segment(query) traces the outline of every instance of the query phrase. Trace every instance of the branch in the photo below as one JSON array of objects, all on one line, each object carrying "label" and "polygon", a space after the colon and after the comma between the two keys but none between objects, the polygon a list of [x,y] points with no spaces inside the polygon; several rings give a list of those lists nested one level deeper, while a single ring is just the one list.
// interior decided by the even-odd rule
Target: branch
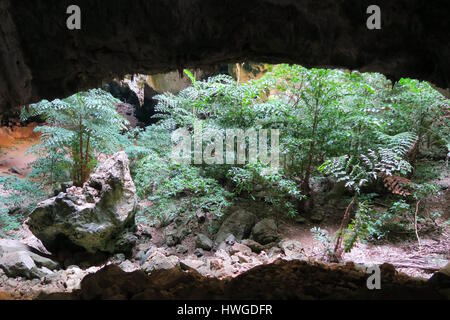
[{"label": "branch", "polygon": [[419,200],[418,202],[417,200],[415,214],[414,219],[415,233],[418,241],[419,247],[419,251],[421,248],[421,241],[418,232],[418,220],[417,218],[419,207],[421,200]]}]

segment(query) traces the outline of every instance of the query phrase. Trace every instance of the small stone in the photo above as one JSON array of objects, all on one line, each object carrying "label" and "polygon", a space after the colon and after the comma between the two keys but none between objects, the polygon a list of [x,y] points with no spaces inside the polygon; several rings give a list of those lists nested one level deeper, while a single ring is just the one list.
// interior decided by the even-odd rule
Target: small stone
[{"label": "small stone", "polygon": [[222,260],[218,259],[212,259],[210,260],[209,261],[209,268],[214,271],[222,269],[224,267],[223,262]]},{"label": "small stone", "polygon": [[273,247],[269,250],[268,255],[271,258],[275,256],[280,255],[283,253],[281,249],[278,247]]},{"label": "small stone", "polygon": [[265,249],[264,248],[262,245],[255,241],[250,239],[244,239],[246,240],[242,240],[241,243],[242,244],[248,247],[254,252],[258,254]]},{"label": "small stone", "polygon": [[128,272],[132,272],[136,270],[137,269],[135,265],[130,261],[128,260],[124,260],[119,266],[123,271]]},{"label": "small stone", "polygon": [[229,250],[229,251],[231,255],[235,254],[240,253],[248,255],[250,255],[252,252],[251,248],[243,244],[239,243],[235,243]]},{"label": "small stone", "polygon": [[176,231],[177,230],[171,230],[166,233],[165,238],[166,245],[169,247],[173,247],[180,243],[180,239]]},{"label": "small stone", "polygon": [[198,223],[202,224],[203,223],[206,221],[206,214],[202,209],[199,209],[196,211],[196,215]]},{"label": "small stone", "polygon": [[113,257],[113,261],[118,264],[119,264],[126,260],[126,258],[124,254],[120,253],[118,254],[117,254]]},{"label": "small stone", "polygon": [[189,259],[185,259],[180,261],[180,265],[181,269],[186,270],[197,270],[204,265],[206,263],[200,260]]},{"label": "small stone", "polygon": [[194,255],[199,258],[203,256],[204,256],[204,252],[203,249],[199,248],[196,248],[194,252]]},{"label": "small stone", "polygon": [[226,244],[230,246],[234,245],[236,241],[236,239],[234,235],[232,234],[230,234],[226,237],[225,242]]},{"label": "small stone", "polygon": [[182,245],[178,245],[176,248],[176,253],[179,254],[184,254],[188,252],[188,248],[186,246]]},{"label": "small stone", "polygon": [[293,259],[301,260],[305,259],[305,256],[302,244],[299,241],[295,240],[282,240],[279,245],[282,251],[285,255],[287,260],[295,260]]},{"label": "small stone", "polygon": [[11,167],[9,170],[10,173],[18,175],[23,175],[24,173],[24,171],[23,170],[16,167]]},{"label": "small stone", "polygon": [[249,257],[245,256],[243,253],[239,252],[235,254],[238,258],[240,263],[249,263],[251,261]]}]

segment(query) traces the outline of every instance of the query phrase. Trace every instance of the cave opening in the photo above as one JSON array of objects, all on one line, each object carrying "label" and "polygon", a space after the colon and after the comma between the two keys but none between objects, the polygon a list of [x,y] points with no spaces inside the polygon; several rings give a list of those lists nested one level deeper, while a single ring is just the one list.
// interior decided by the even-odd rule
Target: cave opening
[{"label": "cave opening", "polygon": [[[0,291],[23,298],[23,287],[29,287],[27,298],[220,299],[337,299],[448,298],[450,216],[450,121],[448,43],[442,11],[431,10],[419,2],[410,5],[381,1],[382,27],[367,29],[366,1],[318,4],[285,0],[285,4],[224,1],[222,10],[200,0],[187,3],[150,1],[128,6],[124,0],[113,0],[105,13],[99,1],[76,1],[84,21],[76,31],[65,28],[65,0],[54,6],[33,0],[34,10],[53,17],[39,22],[29,4],[7,1],[0,3],[0,67],[0,121]],[[415,18],[413,28],[402,18],[405,14]],[[189,13],[204,16],[198,21],[188,20]],[[118,289],[98,291],[105,283]],[[20,288],[9,285],[19,275]],[[33,278],[50,279],[34,285]],[[51,262],[52,254],[60,267]]]}]

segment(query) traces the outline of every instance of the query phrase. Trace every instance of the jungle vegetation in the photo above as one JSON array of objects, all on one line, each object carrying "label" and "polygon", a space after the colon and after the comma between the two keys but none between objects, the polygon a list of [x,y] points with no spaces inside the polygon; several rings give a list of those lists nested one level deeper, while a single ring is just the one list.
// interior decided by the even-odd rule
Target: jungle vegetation
[{"label": "jungle vegetation", "polygon": [[[167,93],[156,96],[157,123],[146,128],[126,129],[126,122],[115,110],[116,100],[110,94],[98,89],[76,94],[64,100],[45,101],[23,108],[23,119],[41,115],[47,124],[36,128],[42,135],[41,142],[30,151],[38,155],[30,179],[44,192],[69,179],[81,186],[95,167],[97,156],[125,149],[132,161],[132,174],[140,198],[153,204],[140,210],[140,219],[162,223],[180,214],[193,214],[200,209],[221,217],[230,205],[242,197],[255,202],[262,190],[268,213],[283,219],[291,219],[314,212],[317,193],[313,183],[324,179],[345,189],[348,207],[343,213],[341,227],[333,239],[317,227],[313,231],[319,241],[334,243],[328,246],[330,253],[338,257],[345,250],[350,250],[356,241],[376,241],[400,232],[419,237],[416,225],[424,221],[421,216],[424,201],[440,191],[432,181],[438,177],[450,147],[450,124],[444,113],[450,102],[429,83],[406,78],[394,83],[381,74],[324,69],[310,69],[297,65],[273,65],[261,78],[242,83],[227,75],[219,75],[203,80],[197,79],[186,69],[186,73],[193,85],[176,95]],[[280,129],[281,168],[275,173],[268,173],[261,162],[234,165],[174,164],[170,160],[172,146],[171,133],[179,127],[193,131],[194,123],[201,123],[203,128]],[[0,226],[4,229],[11,228],[9,211],[23,193],[23,188],[10,181],[5,186],[11,190],[9,200],[3,198],[0,214]],[[388,196],[388,209],[379,211],[374,208],[375,199]],[[379,193],[379,183],[384,187],[383,195]]]}]

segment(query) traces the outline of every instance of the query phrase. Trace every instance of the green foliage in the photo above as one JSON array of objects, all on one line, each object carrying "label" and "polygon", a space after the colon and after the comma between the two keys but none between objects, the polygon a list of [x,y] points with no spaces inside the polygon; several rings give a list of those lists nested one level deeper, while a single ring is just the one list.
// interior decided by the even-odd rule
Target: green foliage
[{"label": "green foliage", "polygon": [[39,127],[35,130],[42,133],[41,143],[30,151],[37,154],[39,160],[35,163],[33,176],[47,177],[51,185],[66,176],[65,170],[69,170],[75,185],[82,185],[87,179],[91,171],[95,166],[96,155],[101,152],[109,154],[117,150],[119,144],[121,131],[125,128],[125,120],[116,112],[115,105],[118,101],[108,93],[98,89],[94,89],[87,92],[78,93],[63,100],[58,99],[51,102],[45,100],[22,109],[22,121],[32,117],[41,116],[46,121],[46,125]]},{"label": "green foliage", "polygon": [[17,230],[20,226],[25,216],[31,212],[42,198],[44,194],[41,188],[35,183],[27,179],[22,179],[12,176],[5,177],[0,177],[0,236],[6,236],[8,231]]},{"label": "green foliage", "polygon": [[282,174],[278,173],[264,173],[263,166],[259,163],[251,163],[242,168],[240,167],[233,167],[229,172],[228,176],[235,185],[235,193],[239,195],[245,192],[249,194],[254,200],[255,186],[260,190],[264,190],[264,201],[274,207],[274,211],[281,211],[287,213],[287,215],[293,217],[297,214],[292,202],[294,200],[301,200],[303,197],[298,189],[296,184],[292,181],[284,178]]},{"label": "green foliage", "polygon": [[[431,184],[415,184],[413,192],[410,197],[414,201],[414,205],[409,204],[407,199],[401,199],[393,202],[388,210],[380,211],[374,209],[370,201],[367,197],[358,203],[358,208],[355,213],[355,217],[349,225],[346,231],[344,239],[344,247],[347,252],[350,251],[358,239],[362,241],[376,241],[384,239],[392,239],[400,236],[402,237],[414,235],[414,216],[416,208],[416,201],[423,200],[439,193],[438,186]],[[436,218],[431,214],[429,219],[419,218],[420,221],[424,226],[432,224]]]},{"label": "green foliage", "polygon": [[414,135],[409,133],[402,133],[394,136],[389,136],[384,134],[380,134],[380,142],[376,151],[368,149],[366,154],[361,153],[358,157],[346,155],[328,160],[324,164],[319,167],[320,171],[335,178],[337,182],[345,182],[345,187],[359,193],[362,187],[376,180],[381,176],[389,176],[395,174],[405,175],[411,171],[412,167],[405,158],[407,153],[415,143],[416,139]]},{"label": "green foliage", "polygon": [[[139,161],[134,179],[139,197],[150,201],[153,204],[145,209],[147,213],[150,217],[155,217],[160,220],[167,219],[167,215],[175,215],[182,212],[192,214],[199,209],[209,212],[219,217],[230,204],[229,200],[232,196],[213,179],[203,176],[200,168],[188,165],[179,165],[170,163],[167,159],[161,157],[154,153],[150,153],[149,155]],[[174,201],[178,204],[176,208],[173,208]]]},{"label": "green foliage", "polygon": [[412,130],[418,137],[420,144],[426,135],[433,135],[438,138],[448,142],[448,136],[443,136],[449,132],[442,131],[442,124],[441,120],[443,113],[443,106],[449,105],[450,101],[432,87],[429,83],[411,79],[404,78],[395,84],[391,94],[388,99],[388,115],[391,120],[389,124],[391,131],[399,132]]},{"label": "green foliage", "polygon": [[227,184],[232,183],[236,195],[248,194],[251,198],[262,188],[268,196],[264,198],[269,202],[286,205],[285,211],[293,214],[292,200],[310,195],[310,179],[312,175],[324,174],[333,176],[338,182],[344,182],[347,188],[356,193],[361,193],[362,187],[371,185],[380,177],[394,175],[405,176],[411,172],[414,161],[411,156],[417,144],[422,144],[424,135],[428,135],[440,144],[448,137],[433,130],[439,123],[443,105],[449,102],[428,84],[409,79],[403,79],[394,85],[381,74],[352,72],[339,70],[309,69],[296,65],[281,64],[270,68],[262,78],[239,84],[229,76],[219,75],[203,81],[197,80],[190,71],[185,72],[194,85],[175,95],[167,93],[157,97],[158,103],[156,108],[162,120],[159,125],[169,130],[182,127],[193,130],[194,123],[201,121],[204,128],[210,127],[226,129],[235,128],[246,129],[279,128],[283,170],[273,177],[264,177],[264,167],[257,164],[227,167],[227,170],[210,169],[205,171]]},{"label": "green foliage", "polygon": [[313,227],[310,231],[313,235],[313,239],[321,244],[322,247],[324,252],[324,256],[329,257],[331,257],[333,253],[333,240],[330,236],[327,230],[322,229],[319,227]]},{"label": "green foliage", "polygon": [[358,239],[365,240],[368,236],[372,230],[371,227],[371,219],[374,215],[375,211],[370,207],[370,202],[366,200],[358,202],[358,207],[355,214],[355,217],[352,221],[348,226],[343,240],[344,246],[345,251],[348,252],[352,249]]}]

